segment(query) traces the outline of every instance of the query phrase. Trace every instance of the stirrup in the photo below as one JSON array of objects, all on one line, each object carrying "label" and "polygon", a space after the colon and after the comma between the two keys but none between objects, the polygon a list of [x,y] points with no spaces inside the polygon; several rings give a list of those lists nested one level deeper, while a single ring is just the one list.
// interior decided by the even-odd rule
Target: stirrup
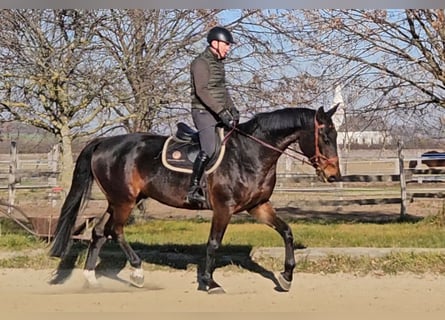
[{"label": "stirrup", "polygon": [[191,204],[196,202],[204,203],[206,202],[206,198],[205,197],[202,193],[202,191],[201,187],[197,186],[193,186],[189,192],[188,193],[185,200],[186,202]]}]

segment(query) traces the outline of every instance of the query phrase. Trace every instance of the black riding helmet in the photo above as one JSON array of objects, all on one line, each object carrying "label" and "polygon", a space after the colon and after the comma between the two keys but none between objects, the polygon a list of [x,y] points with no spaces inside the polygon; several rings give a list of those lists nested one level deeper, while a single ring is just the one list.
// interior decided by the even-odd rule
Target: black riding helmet
[{"label": "black riding helmet", "polygon": [[235,44],[231,33],[226,28],[217,26],[217,27],[212,28],[208,33],[207,38],[207,42],[210,44],[212,40],[222,41],[231,44]]}]

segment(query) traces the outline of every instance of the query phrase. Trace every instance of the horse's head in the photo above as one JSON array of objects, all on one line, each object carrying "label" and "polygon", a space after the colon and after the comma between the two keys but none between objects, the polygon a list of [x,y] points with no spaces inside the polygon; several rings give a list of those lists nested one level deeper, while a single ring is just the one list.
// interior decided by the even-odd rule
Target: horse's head
[{"label": "horse's head", "polygon": [[337,148],[337,132],[332,120],[332,116],[336,111],[338,107],[338,104],[325,113],[322,106],[316,111],[314,119],[314,126],[310,126],[310,129],[303,132],[299,140],[300,149],[310,161],[316,170],[317,175],[325,182],[341,181],[341,176]]}]

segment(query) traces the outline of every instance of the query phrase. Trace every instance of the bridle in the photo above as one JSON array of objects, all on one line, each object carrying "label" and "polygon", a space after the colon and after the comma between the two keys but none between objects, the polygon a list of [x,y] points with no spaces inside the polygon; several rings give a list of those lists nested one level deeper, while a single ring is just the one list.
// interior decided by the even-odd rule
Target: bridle
[{"label": "bridle", "polygon": [[323,170],[330,165],[335,165],[338,161],[338,156],[333,156],[335,157],[328,158],[321,153],[319,149],[318,138],[319,140],[319,129],[325,128],[325,124],[319,124],[315,116],[314,118],[315,132],[314,134],[315,138],[315,155],[308,160],[313,164],[313,165],[316,170]]},{"label": "bridle", "polygon": [[[244,132],[237,127],[237,124],[233,126],[223,139],[223,143],[225,143],[231,134],[235,131],[270,149],[286,155],[305,164],[312,165],[317,171],[322,171],[331,164],[335,164],[338,160],[338,156],[328,158],[322,154],[321,154],[318,143],[319,135],[319,129],[324,128],[326,125],[318,123],[316,117],[314,117],[315,133],[314,132],[315,140],[315,155],[308,159],[301,151],[289,147],[284,150],[282,150],[254,136]],[[299,155],[298,156],[292,153],[290,153],[286,150],[289,150]],[[299,157],[304,156],[305,158]]]}]

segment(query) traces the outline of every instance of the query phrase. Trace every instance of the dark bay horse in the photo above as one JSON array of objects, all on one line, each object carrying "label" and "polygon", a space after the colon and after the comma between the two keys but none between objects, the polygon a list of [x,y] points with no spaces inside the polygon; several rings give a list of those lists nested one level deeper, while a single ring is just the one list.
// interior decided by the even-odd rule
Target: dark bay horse
[{"label": "dark bay horse", "polygon": [[124,235],[124,225],[136,204],[141,200],[149,197],[172,207],[192,209],[213,209],[210,233],[207,244],[205,265],[201,280],[208,292],[225,292],[213,279],[217,250],[220,246],[225,232],[232,215],[244,211],[276,230],[284,240],[285,252],[284,271],[278,275],[279,284],[285,292],[290,289],[295,264],[293,234],[287,223],[278,217],[269,200],[275,187],[277,162],[282,153],[294,142],[298,141],[301,150],[315,169],[319,177],[326,181],[332,182],[341,179],[337,151],[337,133],[331,118],[337,109],[337,105],[325,113],[322,107],[317,110],[305,108],[288,108],[258,114],[250,120],[240,124],[232,131],[226,142],[226,151],[221,165],[206,177],[208,207],[198,208],[184,202],[191,176],[185,173],[170,171],[162,165],[160,156],[163,145],[168,137],[144,133],[138,133],[98,138],[90,142],[81,152],[76,162],[71,187],[61,210],[50,255],[63,258],[67,253],[76,218],[90,192],[92,183],[96,181],[108,201],[108,208],[94,228],[85,263],[84,274],[90,284],[97,284],[94,271],[99,252],[109,235],[118,242],[134,270],[130,277],[134,286],[142,286],[144,279],[141,260],[126,241]]},{"label": "dark bay horse", "polygon": [[[419,163],[424,164],[430,168],[439,167],[445,167],[445,152],[441,152],[434,150],[421,154],[421,159]],[[411,160],[409,163],[409,168],[412,169],[416,168],[418,164],[418,160]]]}]

